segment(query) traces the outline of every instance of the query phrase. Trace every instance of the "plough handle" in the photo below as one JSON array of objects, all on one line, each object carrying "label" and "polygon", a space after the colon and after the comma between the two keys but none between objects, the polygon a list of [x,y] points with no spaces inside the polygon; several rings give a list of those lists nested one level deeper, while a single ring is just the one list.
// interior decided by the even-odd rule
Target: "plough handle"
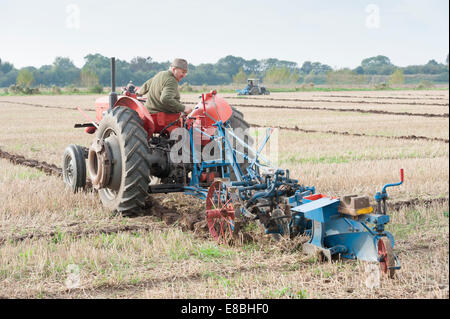
[{"label": "plough handle", "polygon": [[404,168],[400,169],[400,173],[401,181],[397,183],[388,184],[384,185],[383,190],[382,188],[382,193],[385,194],[386,192],[386,188],[395,186],[399,186],[399,185],[403,184],[404,180],[404,169],[402,169]]},{"label": "plough handle", "polygon": [[[404,183],[404,170],[402,167],[400,170],[400,177],[401,181],[397,183],[387,184],[383,186],[382,191],[380,194],[378,191],[375,195],[375,199],[377,203],[377,210],[379,214],[386,214],[386,200],[388,197],[386,190],[389,187],[398,186]],[[383,206],[381,206],[381,201],[383,202]]]}]

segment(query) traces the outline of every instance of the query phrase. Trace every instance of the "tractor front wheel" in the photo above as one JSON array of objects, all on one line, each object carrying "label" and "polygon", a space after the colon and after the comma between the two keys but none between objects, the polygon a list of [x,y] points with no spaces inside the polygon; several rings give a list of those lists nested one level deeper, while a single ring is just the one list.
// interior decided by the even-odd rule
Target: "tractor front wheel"
[{"label": "tractor front wheel", "polygon": [[84,148],[78,145],[74,145],[72,144],[67,147],[64,152],[63,157],[63,161],[62,172],[64,183],[75,193],[79,191],[80,189],[84,189],[86,185],[86,165],[84,152]]}]

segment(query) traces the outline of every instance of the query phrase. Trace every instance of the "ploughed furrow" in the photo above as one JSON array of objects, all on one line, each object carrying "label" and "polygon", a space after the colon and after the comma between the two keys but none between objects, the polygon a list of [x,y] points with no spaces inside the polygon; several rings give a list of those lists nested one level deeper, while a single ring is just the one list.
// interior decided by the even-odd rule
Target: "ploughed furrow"
[{"label": "ploughed furrow", "polygon": [[402,208],[407,207],[411,207],[424,205],[425,206],[429,206],[433,204],[442,204],[447,203],[448,205],[449,199],[448,197],[444,197],[442,198],[436,198],[426,199],[414,198],[409,200],[392,202],[387,201],[387,205],[389,209],[396,210],[396,211]]},{"label": "ploughed furrow", "polygon": [[[93,227],[83,221],[71,223],[62,227],[61,226],[49,232],[40,232],[35,230],[31,233],[20,235],[12,235],[0,237],[0,245],[9,242],[21,242],[28,239],[40,239],[44,238],[49,239],[59,236],[63,234],[76,239],[91,235],[109,234],[130,232],[164,230],[174,226],[181,227],[181,231],[193,231],[195,235],[201,238],[209,238],[209,231],[205,220],[203,204],[199,200],[192,198],[185,199],[187,203],[183,202],[179,208],[169,207],[162,203],[166,195],[158,195],[147,196],[143,204],[144,208],[138,216],[127,218],[130,223],[127,225],[118,225]],[[155,223],[154,216],[165,223]],[[185,196],[181,195],[177,195],[181,199]]]},{"label": "ploughed furrow", "polygon": [[[234,107],[251,108],[277,109],[294,110],[315,110],[324,111],[347,112],[363,113],[372,114],[392,115],[405,116],[415,116],[433,118],[450,118],[448,113],[439,114],[425,113],[397,112],[378,110],[352,109],[340,108],[320,107],[308,106],[310,107],[298,106],[288,106],[266,105],[244,104],[233,104]],[[181,102],[187,104],[196,104],[195,102]]]},{"label": "ploughed furrow", "polygon": [[388,102],[378,101],[356,100],[351,101],[347,100],[339,100],[317,99],[299,99],[277,98],[260,98],[238,97],[230,97],[227,99],[237,99],[259,100],[264,101],[262,100],[273,101],[280,101],[303,102],[313,102],[334,103],[367,104],[395,105],[410,105],[433,106],[449,106],[449,103],[432,103],[410,102]]},{"label": "ploughed furrow", "polygon": [[[106,235],[124,232],[147,231],[161,230],[167,228],[155,223],[150,224],[128,225],[114,226],[104,227],[95,229],[75,230],[71,230],[63,231],[64,235],[74,238],[81,238],[88,235],[97,234],[102,234]],[[19,242],[23,241],[27,239],[37,239],[46,238],[50,239],[57,236],[61,236],[61,229],[59,229],[54,231],[45,233],[34,233],[18,236],[0,237],[0,245],[6,242]],[[73,226],[83,224],[85,223],[73,223],[68,226]]]},{"label": "ploughed furrow", "polygon": [[[0,158],[7,159],[13,164],[20,165],[37,169],[45,173],[46,175],[51,176],[62,177],[62,168],[59,167],[53,164],[50,164],[44,161],[40,161],[32,159],[25,158],[23,155],[15,154],[4,151],[0,148]],[[86,183],[86,188],[88,189],[92,187],[92,183],[88,177]]]},{"label": "ploughed furrow", "polygon": [[344,98],[358,98],[379,99],[383,99],[404,100],[433,100],[444,101],[448,101],[448,98],[444,97],[407,97],[401,96],[403,97],[397,96],[361,96],[341,95],[313,95],[313,97],[323,97]]},{"label": "ploughed furrow", "polygon": [[[308,129],[302,129],[296,126],[292,127],[272,126],[273,128],[277,128],[283,130],[287,130],[306,133],[321,133],[337,135],[353,136],[364,137],[370,137],[383,138],[394,139],[417,140],[423,140],[427,141],[440,142],[449,143],[449,139],[439,138],[434,138],[422,136],[408,135],[410,136],[394,136],[374,135],[362,133],[357,133],[343,132],[328,130],[329,131],[324,131]],[[260,128],[266,128],[267,126],[257,124],[253,123],[249,123],[251,127]]]},{"label": "ploughed furrow", "polygon": [[281,106],[267,105],[269,106],[261,105],[255,105],[237,104],[233,105],[246,108],[260,108],[287,109],[312,110],[328,111],[345,112],[367,113],[372,114],[392,115],[407,116],[415,116],[437,118],[449,118],[449,114],[447,113],[440,114],[422,113],[400,112],[396,112],[380,110],[375,110],[353,109],[338,108],[322,107],[313,107],[291,106]]},{"label": "ploughed furrow", "polygon": [[[78,110],[77,107],[61,106],[54,106],[31,103],[21,102],[14,101],[10,101],[0,100],[0,104],[5,103],[12,104],[16,104],[29,106],[45,108],[57,109],[74,110]],[[82,110],[87,111],[96,111],[96,109],[90,108],[85,108]]]},{"label": "ploughed furrow", "polygon": [[8,160],[14,164],[35,168],[43,172],[48,175],[56,176],[61,177],[62,175],[62,169],[53,164],[50,164],[44,161],[40,161],[32,159],[28,159],[21,155],[14,154],[4,151],[0,149],[0,157]]}]

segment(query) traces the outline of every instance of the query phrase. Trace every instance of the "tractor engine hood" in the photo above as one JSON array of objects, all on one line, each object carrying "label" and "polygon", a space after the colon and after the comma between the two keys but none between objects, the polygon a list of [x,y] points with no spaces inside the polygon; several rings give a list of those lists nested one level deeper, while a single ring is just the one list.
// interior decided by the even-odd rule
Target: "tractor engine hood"
[{"label": "tractor engine hood", "polygon": [[189,114],[188,118],[196,118],[206,116],[204,124],[205,127],[211,127],[216,122],[220,121],[224,124],[232,115],[232,109],[230,105],[221,97],[216,95],[216,91],[213,91],[204,95],[204,100],[200,102],[194,107],[193,111]]}]

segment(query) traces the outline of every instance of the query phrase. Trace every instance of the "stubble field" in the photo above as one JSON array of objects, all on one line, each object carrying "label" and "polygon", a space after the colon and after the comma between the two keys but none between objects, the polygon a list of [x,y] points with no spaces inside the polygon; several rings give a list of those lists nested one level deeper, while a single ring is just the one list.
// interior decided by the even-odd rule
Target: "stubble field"
[{"label": "stubble field", "polygon": [[[92,136],[73,128],[73,124],[87,122],[75,108],[80,106],[90,117],[95,118],[94,100],[99,96],[0,96],[0,297],[13,298],[449,298],[449,210],[448,206],[449,180],[449,91],[379,91],[374,92],[324,92],[274,93],[268,96],[242,98],[232,94],[223,94],[228,102],[243,112],[247,121],[254,127],[275,127],[278,146],[278,166],[288,169],[304,185],[315,186],[318,192],[338,196],[355,193],[372,197],[384,184],[398,181],[400,168],[405,168],[405,182],[402,186],[389,189],[391,222],[387,228],[396,238],[395,250],[403,266],[392,280],[382,280],[378,288],[370,288],[366,285],[367,263],[345,260],[323,263],[301,252],[301,239],[275,243],[257,228],[253,230],[253,241],[244,245],[220,246],[205,235],[203,221],[197,218],[205,208],[201,201],[178,194],[160,195],[149,198],[147,215],[131,218],[114,215],[103,208],[96,194],[90,191],[74,194],[66,190],[59,174],[64,149],[68,144],[90,145]],[[184,94],[181,100],[186,103],[198,103],[198,95]]]}]

